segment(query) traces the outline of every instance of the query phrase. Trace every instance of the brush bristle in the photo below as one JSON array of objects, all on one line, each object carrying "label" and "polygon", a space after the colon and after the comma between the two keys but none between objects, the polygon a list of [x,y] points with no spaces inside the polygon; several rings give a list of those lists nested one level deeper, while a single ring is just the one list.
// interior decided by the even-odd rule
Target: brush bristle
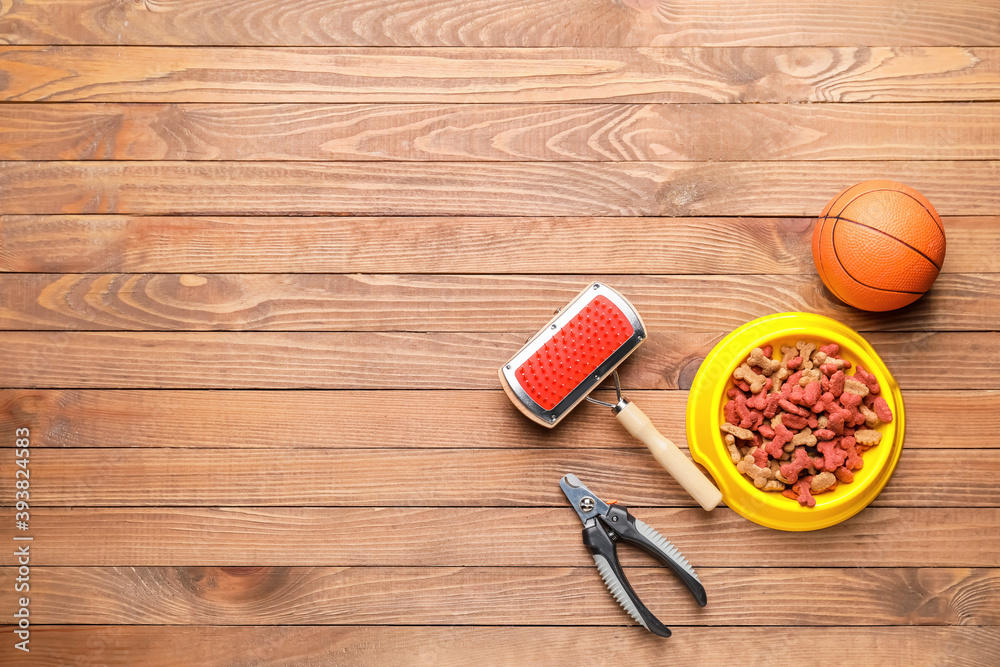
[{"label": "brush bristle", "polygon": [[625,314],[606,297],[600,294],[559,330],[531,357],[517,369],[516,376],[522,388],[542,409],[551,410],[556,406],[633,335],[634,329]]}]

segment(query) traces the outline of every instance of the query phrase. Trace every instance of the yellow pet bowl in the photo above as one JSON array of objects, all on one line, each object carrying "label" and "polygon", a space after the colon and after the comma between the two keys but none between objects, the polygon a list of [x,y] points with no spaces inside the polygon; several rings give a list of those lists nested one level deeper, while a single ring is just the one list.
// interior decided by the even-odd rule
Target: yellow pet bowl
[{"label": "yellow pet bowl", "polygon": [[[904,413],[901,392],[885,365],[868,342],[858,333],[834,320],[820,315],[793,312],[770,315],[747,323],[726,336],[708,355],[695,376],[687,405],[687,436],[692,457],[708,470],[721,490],[725,503],[738,514],[760,525],[784,531],[810,531],[832,526],[858,513],[876,498],[891,477],[902,451],[904,434]],[[817,494],[815,507],[807,508],[777,492],[765,492],[756,488],[750,480],[738,472],[726,450],[720,425],[725,421],[723,410],[729,388],[733,386],[732,372],[746,360],[753,348],[773,343],[776,357],[780,358],[780,345],[794,345],[797,340],[806,340],[820,345],[832,342],[840,345],[840,355],[852,363],[852,370],[859,363],[876,377],[894,417],[892,422],[876,427],[883,435],[880,443],[863,453],[863,466],[849,485],[841,483],[835,491]]]}]

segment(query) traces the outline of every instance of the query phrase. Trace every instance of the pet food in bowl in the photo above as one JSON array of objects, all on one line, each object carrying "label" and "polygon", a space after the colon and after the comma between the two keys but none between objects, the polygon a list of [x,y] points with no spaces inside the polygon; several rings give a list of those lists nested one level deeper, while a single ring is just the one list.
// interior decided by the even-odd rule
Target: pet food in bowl
[{"label": "pet food in bowl", "polygon": [[798,340],[795,345],[781,345],[779,358],[771,358],[776,346],[770,343],[754,348],[743,364],[736,368],[723,410],[725,421],[721,426],[727,450],[737,470],[764,492],[778,492],[806,507],[815,507],[815,494],[835,491],[840,483],[853,483],[855,471],[863,467],[863,452],[881,441],[882,433],[876,429],[882,422],[891,423],[893,415],[885,399],[880,396],[881,386],[875,376],[858,364],[850,376],[851,362],[839,356],[839,344]]},{"label": "pet food in bowl", "polygon": [[[706,357],[694,378],[689,395],[686,418],[688,442],[693,459],[708,470],[722,493],[727,506],[742,516],[761,525],[786,531],[805,531],[825,528],[847,519],[863,509],[875,499],[888,482],[902,452],[905,421],[901,392],[887,367],[869,343],[857,332],[831,318],[808,313],[794,312],[771,315],[747,323],[723,338]],[[772,345],[772,361],[782,362],[781,347],[796,348],[798,341],[838,345],[836,356],[851,364],[846,377],[862,366],[881,386],[876,396],[884,399],[892,420],[887,422],[879,415],[880,423],[874,428],[855,426],[855,440],[859,429],[881,432],[879,443],[864,453],[862,467],[853,471],[853,482],[845,483],[838,479],[835,488],[813,494],[811,479],[809,490],[815,501],[814,507],[803,504],[782,495],[788,488],[765,493],[735,466],[721,427],[728,422],[724,407],[732,398],[729,393],[740,381],[749,384],[751,396],[755,378],[736,378],[733,374],[748,361],[754,349]],[[797,483],[809,475],[807,466],[798,473]],[[815,460],[814,452],[807,447],[805,453]],[[820,428],[817,414],[815,427],[810,435]],[[790,424],[800,423],[792,417]]]}]

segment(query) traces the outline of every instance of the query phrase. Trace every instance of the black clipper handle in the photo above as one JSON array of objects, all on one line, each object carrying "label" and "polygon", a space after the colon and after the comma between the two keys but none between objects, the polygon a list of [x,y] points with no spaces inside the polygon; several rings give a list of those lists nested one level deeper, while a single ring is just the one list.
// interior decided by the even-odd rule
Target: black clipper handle
[{"label": "black clipper handle", "polygon": [[612,505],[606,515],[597,517],[599,521],[619,538],[644,550],[655,557],[674,572],[689,590],[699,605],[703,607],[707,604],[707,595],[705,589],[684,556],[668,541],[654,529],[631,515],[626,508]]},{"label": "black clipper handle", "polygon": [[671,636],[671,631],[658,620],[640,600],[628,582],[617,556],[616,544],[602,525],[596,524],[583,529],[583,541],[592,554],[599,571],[609,591],[622,608],[637,622],[654,634],[665,638]]}]

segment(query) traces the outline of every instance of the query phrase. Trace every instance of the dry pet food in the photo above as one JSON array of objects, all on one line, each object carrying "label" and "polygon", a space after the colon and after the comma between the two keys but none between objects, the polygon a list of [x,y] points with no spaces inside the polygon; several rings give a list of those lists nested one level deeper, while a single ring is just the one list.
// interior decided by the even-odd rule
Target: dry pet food
[{"label": "dry pet food", "polygon": [[728,389],[728,399],[723,409],[726,422],[721,425],[729,455],[738,470],[763,491],[776,491],[808,508],[816,505],[815,494],[833,491],[840,484],[852,484],[855,471],[863,467],[862,451],[879,444],[883,434],[876,429],[880,424],[892,422],[893,417],[876,377],[859,365],[850,376],[851,363],[840,357],[840,346],[833,343],[822,345],[807,341],[798,341],[795,346],[780,345],[781,360],[772,358],[773,344],[755,348],[733,374],[734,387]]}]

